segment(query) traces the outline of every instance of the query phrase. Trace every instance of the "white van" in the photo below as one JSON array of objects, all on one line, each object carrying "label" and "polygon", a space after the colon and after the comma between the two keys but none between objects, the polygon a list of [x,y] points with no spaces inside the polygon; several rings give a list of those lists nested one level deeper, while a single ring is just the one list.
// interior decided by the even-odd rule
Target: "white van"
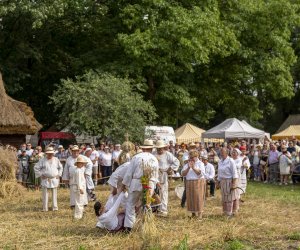
[{"label": "white van", "polygon": [[145,139],[151,139],[155,141],[160,140],[166,141],[165,142],[165,143],[169,143],[172,140],[174,145],[176,143],[176,139],[174,130],[172,127],[166,126],[146,126],[145,129]]}]

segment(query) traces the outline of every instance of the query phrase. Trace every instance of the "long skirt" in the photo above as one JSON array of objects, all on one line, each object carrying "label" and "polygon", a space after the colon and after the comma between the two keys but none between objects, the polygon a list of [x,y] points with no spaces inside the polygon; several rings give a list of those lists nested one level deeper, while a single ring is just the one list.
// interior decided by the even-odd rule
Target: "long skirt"
[{"label": "long skirt", "polygon": [[36,178],[34,170],[34,165],[36,164],[35,162],[31,162],[29,168],[30,166],[29,179],[29,183],[32,185],[36,186],[40,186],[41,182],[41,178],[39,177],[40,178]]},{"label": "long skirt", "polygon": [[206,188],[206,180],[204,179],[199,179],[197,180],[186,180],[186,191],[187,209],[188,211],[194,213],[203,213],[204,207]]},{"label": "long skirt", "polygon": [[223,213],[230,216],[233,213],[237,213],[239,209],[239,199],[240,197],[238,188],[233,190],[231,189],[232,185],[232,179],[230,178],[228,179],[221,179],[220,184],[222,200],[223,209]]}]

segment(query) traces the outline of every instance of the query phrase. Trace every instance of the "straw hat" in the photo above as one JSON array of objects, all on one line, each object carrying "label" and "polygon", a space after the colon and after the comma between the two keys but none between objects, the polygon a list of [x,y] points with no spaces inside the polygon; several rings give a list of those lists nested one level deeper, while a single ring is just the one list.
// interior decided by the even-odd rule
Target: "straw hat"
[{"label": "straw hat", "polygon": [[77,166],[78,163],[82,163],[86,164],[87,162],[85,158],[83,156],[79,155],[76,160],[75,164],[73,165]]},{"label": "straw hat", "polygon": [[54,154],[55,152],[53,148],[54,147],[48,147],[45,152],[47,154]]},{"label": "straw hat", "polygon": [[196,147],[196,144],[193,142],[191,142],[191,144],[190,142],[188,146],[191,147]]},{"label": "straw hat", "polygon": [[209,157],[205,156],[200,157],[203,159],[201,160],[208,160],[208,158]]},{"label": "straw hat", "polygon": [[74,151],[79,151],[79,149],[78,145],[74,145],[71,150]]},{"label": "straw hat", "polygon": [[156,148],[165,148],[167,146],[163,140],[158,140],[156,143]]},{"label": "straw hat", "polygon": [[64,146],[60,145],[59,144],[58,149],[62,149],[63,147]]},{"label": "straw hat", "polygon": [[142,144],[140,147],[140,148],[144,148],[145,149],[150,148],[154,148],[153,140],[149,139],[148,139],[144,140],[143,146]]}]

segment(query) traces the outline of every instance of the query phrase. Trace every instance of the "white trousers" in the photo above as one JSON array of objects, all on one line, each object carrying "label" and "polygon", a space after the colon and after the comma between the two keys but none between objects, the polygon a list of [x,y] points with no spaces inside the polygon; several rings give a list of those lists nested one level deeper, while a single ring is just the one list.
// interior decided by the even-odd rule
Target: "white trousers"
[{"label": "white trousers", "polygon": [[167,209],[168,205],[168,183],[167,181],[163,184],[159,184],[161,185],[160,194],[161,202],[160,211],[162,212],[166,212],[167,214],[168,210],[168,207]]},{"label": "white trousers", "polygon": [[[74,190],[74,185],[70,185],[70,206],[76,206],[76,192]],[[88,199],[86,191],[83,196],[84,196],[83,201],[85,206],[86,205],[88,204]]]},{"label": "white trousers", "polygon": [[86,198],[85,198],[87,194],[86,193],[84,189],[84,194],[80,194],[80,192],[74,190],[75,205],[74,214],[74,218],[77,219],[81,219],[83,217],[84,207]]},{"label": "white trousers", "polygon": [[[49,197],[48,193],[48,188],[44,187],[42,187],[42,195],[43,207],[43,211],[48,211],[48,203]],[[58,210],[57,199],[57,188],[49,188],[51,191],[52,189],[52,209],[53,211]]]},{"label": "white trousers", "polygon": [[133,228],[133,226],[136,220],[136,213],[135,208],[142,196],[142,191],[133,191],[128,194],[128,198],[127,199],[125,216],[124,227]]}]

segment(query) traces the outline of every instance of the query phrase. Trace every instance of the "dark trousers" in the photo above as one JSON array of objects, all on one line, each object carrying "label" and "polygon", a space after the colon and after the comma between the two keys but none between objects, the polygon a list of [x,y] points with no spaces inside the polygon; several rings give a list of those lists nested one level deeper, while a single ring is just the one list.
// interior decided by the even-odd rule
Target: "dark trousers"
[{"label": "dark trousers", "polygon": [[208,180],[207,182],[210,187],[210,195],[213,196],[215,195],[215,180]]},{"label": "dark trousers", "polygon": [[[106,177],[111,176],[112,172],[112,166],[101,166],[101,170],[102,178]],[[103,184],[107,182],[109,178],[106,178],[101,180],[101,184]]]}]

